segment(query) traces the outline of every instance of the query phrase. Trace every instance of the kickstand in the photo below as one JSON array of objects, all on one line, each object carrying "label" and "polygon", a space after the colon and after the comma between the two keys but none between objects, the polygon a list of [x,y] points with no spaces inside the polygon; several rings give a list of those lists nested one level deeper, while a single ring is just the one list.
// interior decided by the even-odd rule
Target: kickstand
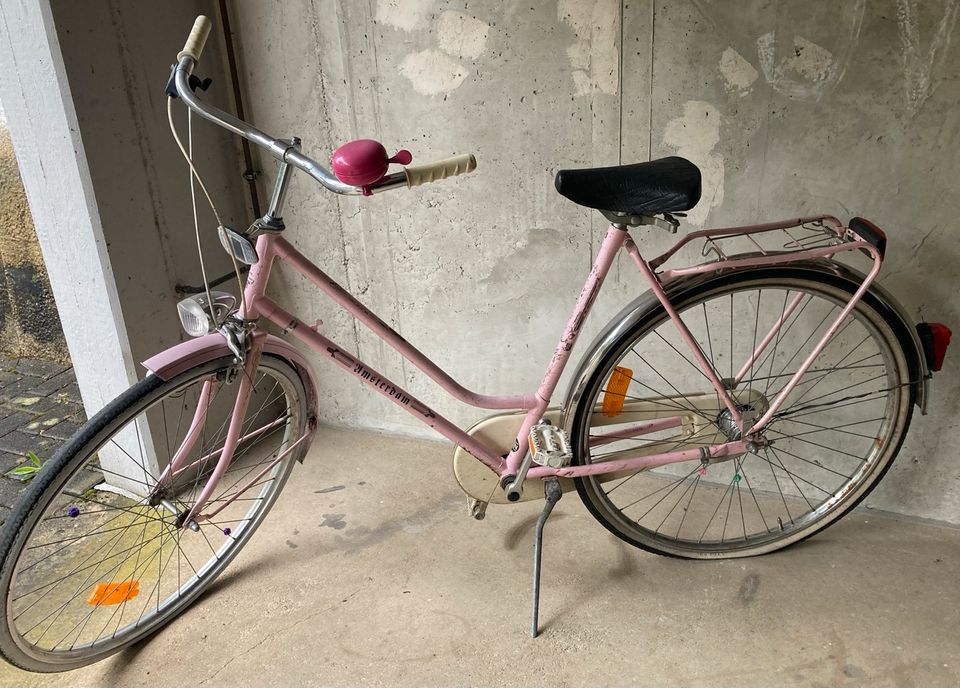
[{"label": "kickstand", "polygon": [[536,525],[534,541],[533,595],[532,608],[531,637],[536,638],[538,634],[538,620],[542,542],[542,535],[544,526],[555,505],[562,496],[563,492],[558,480],[554,478],[548,478],[544,480],[545,504]]}]

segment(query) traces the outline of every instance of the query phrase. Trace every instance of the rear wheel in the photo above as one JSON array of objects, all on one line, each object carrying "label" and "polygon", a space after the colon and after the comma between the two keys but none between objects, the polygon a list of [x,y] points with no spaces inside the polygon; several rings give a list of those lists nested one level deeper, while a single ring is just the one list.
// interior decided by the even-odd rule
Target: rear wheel
[{"label": "rear wheel", "polygon": [[[159,629],[187,607],[229,563],[249,539],[279,495],[296,459],[297,449],[286,452],[304,433],[307,422],[306,392],[298,373],[282,360],[265,354],[255,375],[254,388],[234,459],[202,512],[213,515],[192,527],[180,527],[213,469],[223,443],[242,371],[228,358],[219,359],[165,381],[151,374],[92,418],[38,474],[0,537],[0,590],[5,608],[0,620],[0,652],[9,662],[31,671],[62,671],[97,661]],[[159,473],[181,445],[200,402],[208,409],[195,443],[162,499],[150,498]]]},{"label": "rear wheel", "polygon": [[[647,470],[614,473],[576,479],[579,494],[592,514],[615,535],[636,546],[662,554],[700,559],[750,556],[774,551],[810,536],[836,521],[872,490],[889,467],[901,445],[911,419],[913,395],[907,361],[894,329],[871,304],[873,296],[860,302],[774,416],[764,433],[770,445],[742,455],[704,462],[698,459]],[[704,447],[737,439],[738,432],[721,400],[659,303],[613,343],[585,386],[571,425],[576,465],[594,464],[630,456]],[[768,269],[728,275],[685,294],[674,305],[719,377],[728,381],[743,375],[731,392],[742,413],[761,416],[851,298],[852,286],[799,277],[787,270]],[[611,441],[616,432],[652,419],[682,417],[682,425]],[[783,322],[761,354],[750,365],[751,354],[778,322]]]}]

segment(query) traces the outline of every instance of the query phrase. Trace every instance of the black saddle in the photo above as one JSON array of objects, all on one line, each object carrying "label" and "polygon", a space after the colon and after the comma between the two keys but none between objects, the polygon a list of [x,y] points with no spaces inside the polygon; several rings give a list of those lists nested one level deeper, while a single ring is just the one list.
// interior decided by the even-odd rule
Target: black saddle
[{"label": "black saddle", "polygon": [[609,211],[634,215],[649,215],[658,213],[686,211],[694,207],[700,198],[701,190],[701,173],[696,165],[681,157],[673,156],[647,162],[613,167],[564,170],[558,172],[555,179],[555,187],[560,194],[578,204],[603,211]]}]

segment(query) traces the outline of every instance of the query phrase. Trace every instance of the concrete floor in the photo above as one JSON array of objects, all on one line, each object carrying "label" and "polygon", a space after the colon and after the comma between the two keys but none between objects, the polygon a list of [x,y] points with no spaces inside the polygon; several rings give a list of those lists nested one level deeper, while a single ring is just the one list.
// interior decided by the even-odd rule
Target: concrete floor
[{"label": "concrete floor", "polygon": [[31,675],[0,664],[0,686],[175,686],[425,685],[890,686],[960,686],[960,531],[860,511],[807,543],[765,558],[715,563],[686,562],[652,555],[624,546],[591,518],[574,493],[564,497],[547,526],[541,616],[544,632],[535,640],[528,637],[532,528],[540,504],[492,507],[482,523],[466,517],[466,500],[451,477],[449,446],[343,430],[322,429],[305,464],[297,469],[275,509],[247,549],[201,601],[152,639],[90,668],[63,675]]}]

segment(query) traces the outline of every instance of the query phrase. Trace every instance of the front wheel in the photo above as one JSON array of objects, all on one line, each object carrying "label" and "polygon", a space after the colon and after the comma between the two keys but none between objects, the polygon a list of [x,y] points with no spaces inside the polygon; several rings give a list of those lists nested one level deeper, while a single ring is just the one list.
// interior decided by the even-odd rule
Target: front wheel
[{"label": "front wheel", "polygon": [[[297,450],[288,451],[307,429],[307,395],[297,370],[275,356],[262,356],[234,458],[203,511],[214,516],[187,527],[182,524],[213,469],[223,445],[242,371],[226,356],[165,381],[151,374],[95,415],[38,473],[0,537],[0,586],[4,610],[0,618],[0,654],[10,662],[28,671],[63,671],[97,661],[161,628],[189,605],[236,556],[274,504],[295,462]],[[161,499],[154,492],[158,476],[191,431],[196,439]],[[201,403],[207,412],[194,416]]]},{"label": "front wheel", "polygon": [[[873,295],[866,294],[762,432],[769,445],[739,456],[675,463],[650,470],[621,472],[576,479],[577,490],[588,509],[611,532],[635,546],[665,555],[703,559],[751,556],[775,551],[819,532],[854,507],[877,485],[898,452],[912,417],[913,393],[908,364],[893,324],[884,319]],[[584,387],[571,424],[575,464],[585,465],[634,456],[705,447],[740,438],[722,401],[664,309],[657,303],[611,345]],[[854,285],[821,281],[781,267],[732,273],[685,292],[673,305],[743,414],[758,419],[778,395],[852,296]],[[658,418],[666,428],[638,435],[628,429]]]}]

